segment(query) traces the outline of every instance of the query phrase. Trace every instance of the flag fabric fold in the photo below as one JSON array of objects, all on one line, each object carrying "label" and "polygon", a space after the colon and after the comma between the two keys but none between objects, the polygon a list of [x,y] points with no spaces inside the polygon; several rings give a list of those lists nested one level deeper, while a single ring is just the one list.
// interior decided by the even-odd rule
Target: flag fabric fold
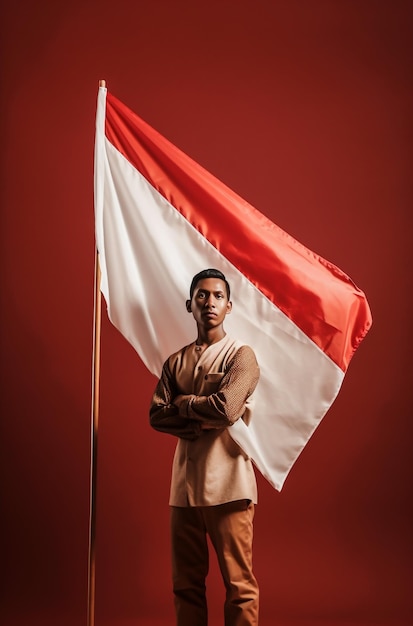
[{"label": "flag fabric fold", "polygon": [[335,399],[352,356],[371,325],[371,315],[364,293],[340,270],[299,243],[152,128],[101,86],[98,95],[95,150],[95,203],[96,239],[102,276],[101,288],[111,321],[134,347],[149,370],[158,377],[164,361],[171,353],[194,340],[194,322],[184,307],[192,275],[210,266],[225,272],[232,289],[233,310],[226,320],[226,331],[254,348],[262,376],[256,391],[253,418],[248,427],[241,419],[229,429],[230,434],[253,460],[256,466],[274,487],[280,490],[292,466],[315,429]]}]

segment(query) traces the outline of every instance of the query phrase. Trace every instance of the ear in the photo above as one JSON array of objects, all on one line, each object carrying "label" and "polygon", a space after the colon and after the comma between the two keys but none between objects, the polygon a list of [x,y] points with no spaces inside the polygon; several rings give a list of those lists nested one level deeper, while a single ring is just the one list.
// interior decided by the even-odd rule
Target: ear
[{"label": "ear", "polygon": [[186,308],[188,312],[191,312],[192,311],[191,306],[191,302],[192,301],[188,300],[186,302]]},{"label": "ear", "polygon": [[227,309],[226,314],[229,314],[232,310],[232,302],[230,301],[228,301],[227,305]]}]

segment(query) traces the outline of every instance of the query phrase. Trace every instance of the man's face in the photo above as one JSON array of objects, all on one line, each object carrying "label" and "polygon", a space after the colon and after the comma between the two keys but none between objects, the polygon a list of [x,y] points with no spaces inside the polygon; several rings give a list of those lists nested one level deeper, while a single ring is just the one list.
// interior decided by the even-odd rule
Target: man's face
[{"label": "man's face", "polygon": [[223,323],[226,315],[231,311],[232,303],[228,300],[225,282],[217,278],[206,278],[199,281],[196,286],[191,300],[187,302],[187,309],[191,312],[198,325],[208,328],[216,327]]}]

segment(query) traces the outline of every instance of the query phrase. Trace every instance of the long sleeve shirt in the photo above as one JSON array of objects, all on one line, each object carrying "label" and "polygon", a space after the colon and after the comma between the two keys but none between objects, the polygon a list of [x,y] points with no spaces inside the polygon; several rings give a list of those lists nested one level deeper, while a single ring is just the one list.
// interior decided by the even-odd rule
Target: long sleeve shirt
[{"label": "long sleeve shirt", "polygon": [[230,436],[228,429],[238,419],[242,419],[248,424],[251,417],[251,406],[252,396],[259,379],[259,370],[253,350],[240,342],[226,336],[221,340],[204,349],[193,343],[174,354],[165,362],[161,376],[154,393],[150,409],[150,423],[156,430],[177,436],[178,440],[173,462],[170,501],[172,506],[209,506],[240,499],[258,500],[254,470],[250,459]]}]

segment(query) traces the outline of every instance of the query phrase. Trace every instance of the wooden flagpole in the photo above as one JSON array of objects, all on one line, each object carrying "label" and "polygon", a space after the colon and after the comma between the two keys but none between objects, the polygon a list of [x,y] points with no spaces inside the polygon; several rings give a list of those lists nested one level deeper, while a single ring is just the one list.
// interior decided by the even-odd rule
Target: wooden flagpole
[{"label": "wooden flagpole", "polygon": [[[87,626],[94,626],[95,620],[95,548],[96,526],[96,502],[97,480],[97,468],[99,405],[100,356],[101,322],[101,293],[100,289],[101,275],[98,251],[96,247],[95,254],[94,284],[93,340],[92,359],[92,382],[91,405],[91,452],[90,477],[89,533],[88,568],[88,611]],[[106,87],[105,81],[101,80],[98,87]]]},{"label": "wooden flagpole", "polygon": [[101,316],[100,268],[99,263],[98,252],[96,248],[95,259],[94,286],[94,304],[93,337],[92,380],[91,417],[91,452],[90,475],[90,496],[89,519],[89,542],[88,565],[88,618],[87,622],[88,626],[94,626],[95,602],[95,548],[96,526],[96,501],[97,479],[97,458],[99,403],[100,354]]}]

